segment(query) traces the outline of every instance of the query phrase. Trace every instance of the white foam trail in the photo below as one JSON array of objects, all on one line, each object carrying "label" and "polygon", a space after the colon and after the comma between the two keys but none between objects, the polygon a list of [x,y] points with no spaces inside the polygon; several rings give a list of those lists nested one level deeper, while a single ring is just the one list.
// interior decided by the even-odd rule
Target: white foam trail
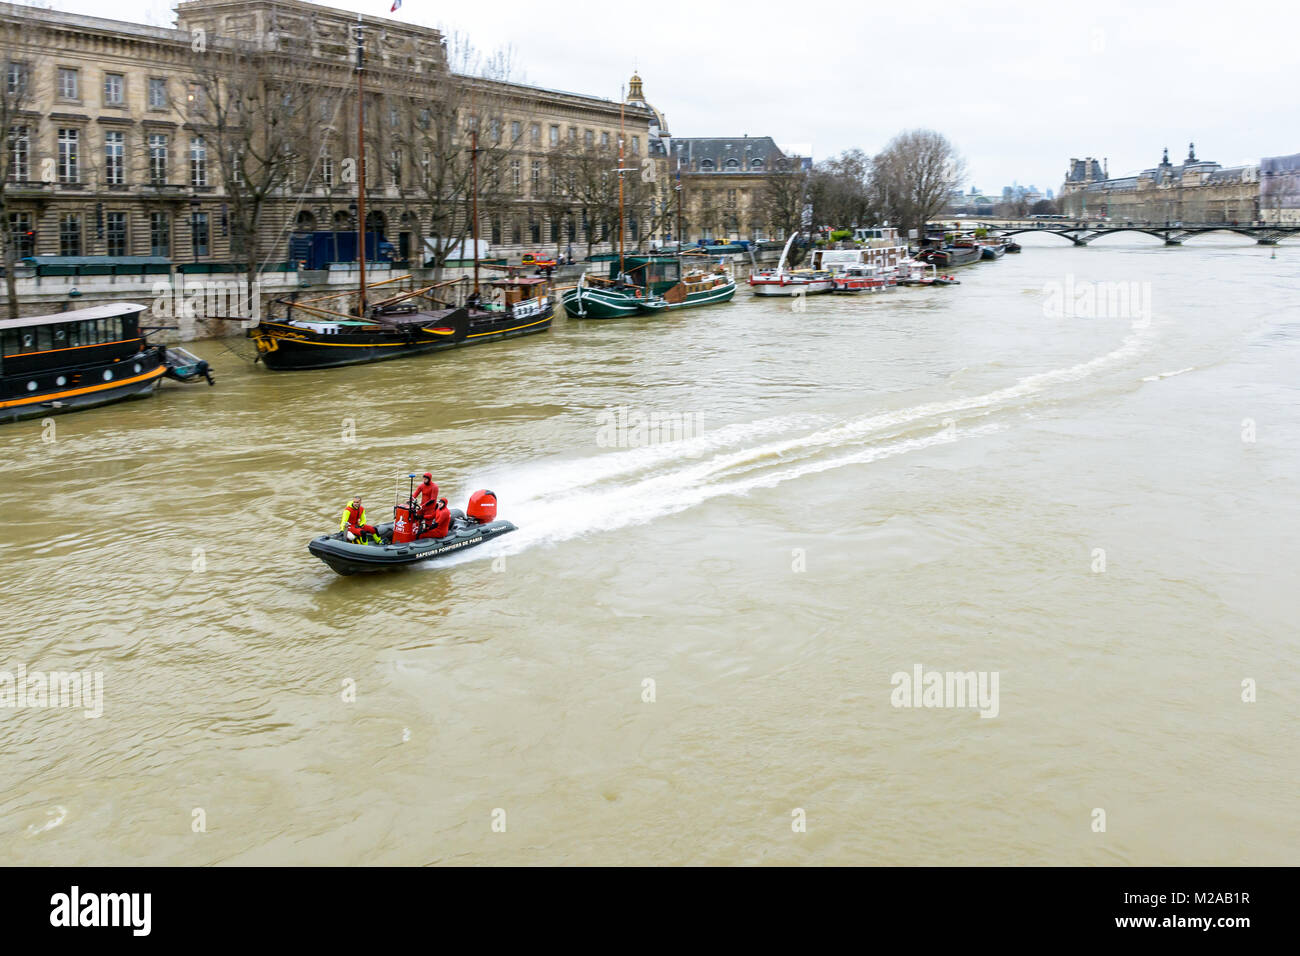
[{"label": "white foam trail", "polygon": [[1195,367],[1189,367],[1179,370],[1159,373],[1155,375],[1145,377],[1141,380],[1144,382],[1153,382],[1183,374],[1195,370]]},{"label": "white foam trail", "polygon": [[[960,417],[983,417],[1013,409],[1054,387],[1080,381],[1109,366],[1131,359],[1148,346],[1154,332],[1148,321],[1138,319],[1117,349],[1080,364],[1024,377],[1014,384],[982,395],[929,403],[876,414],[747,447],[745,441],[792,431],[798,424],[824,426],[825,416],[776,418],[730,426],[696,438],[527,468],[524,481],[517,472],[494,483],[519,490],[505,496],[503,513],[521,529],[485,548],[467,552],[433,567],[503,554],[514,554],[541,543],[554,543],[592,532],[644,523],[686,510],[718,496],[742,494],[831,469],[866,463],[951,442],[957,437],[948,430],[909,438],[900,433],[921,428],[935,429]],[[955,433],[961,438],[982,436],[1002,428],[996,422],[975,427],[963,426]],[[826,454],[855,446],[858,450],[832,457]],[[481,488],[490,482],[477,480],[471,485]],[[613,479],[624,481],[607,488]],[[653,473],[661,465],[669,469]]]},{"label": "white foam trail", "polygon": [[428,568],[449,566],[497,555],[515,555],[539,544],[554,544],[590,533],[644,524],[686,511],[719,496],[743,495],[809,475],[853,465],[864,464],[968,438],[981,437],[1002,430],[1004,426],[994,423],[961,430],[959,439],[946,431],[864,448],[852,454],[827,459],[809,460],[728,482],[701,485],[685,472],[672,472],[648,478],[626,486],[579,495],[571,495],[558,500],[537,499],[512,510],[511,518],[521,529],[493,545],[456,555]]},{"label": "white foam trail", "polygon": [[[681,459],[699,459],[710,452],[745,443],[764,436],[824,424],[826,416],[800,415],[736,423],[686,439],[602,454],[576,461],[568,460],[529,466],[530,485],[540,495],[550,496],[602,483],[610,479],[647,470],[663,462]],[[472,487],[487,487],[517,482],[517,470],[486,473],[470,482]]]}]

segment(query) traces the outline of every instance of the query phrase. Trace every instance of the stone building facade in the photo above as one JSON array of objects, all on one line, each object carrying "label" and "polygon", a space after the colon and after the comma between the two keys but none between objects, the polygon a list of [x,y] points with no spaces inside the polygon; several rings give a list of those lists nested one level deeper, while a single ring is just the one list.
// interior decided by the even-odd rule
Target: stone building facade
[{"label": "stone building facade", "polygon": [[[0,3],[0,54],[7,62],[10,98],[9,175],[4,185],[4,211],[18,256],[154,255],[176,263],[239,260],[242,250],[232,225],[232,192],[222,178],[211,129],[194,111],[205,56],[247,48],[273,51],[311,71],[312,82],[335,96],[332,110],[302,110],[301,135],[315,149],[314,158],[277,189],[253,237],[259,258],[268,262],[288,260],[291,232],[355,229],[356,189],[341,172],[356,140],[353,31],[358,15],[297,0],[193,0],[177,4],[177,27],[169,29]],[[621,128],[632,164],[647,156],[665,170],[657,113],[643,105],[449,73],[440,31],[363,15],[367,52],[367,218],[402,257],[418,258],[427,237],[438,232],[427,197],[409,186],[429,160],[392,135],[393,102],[408,100],[415,111],[419,92],[455,88],[491,106],[479,135],[496,147],[497,164],[480,207],[480,238],[490,242],[493,256],[582,244],[582,218],[558,199],[551,167],[575,153],[596,151],[615,156]],[[457,210],[458,224],[468,221],[468,194]],[[639,224],[639,238],[653,238],[649,222]],[[463,129],[459,145],[466,154],[469,141]]]},{"label": "stone building facade", "polygon": [[1116,220],[1162,224],[1166,222],[1209,223],[1255,222],[1261,219],[1260,186],[1260,166],[1252,165],[1225,168],[1218,163],[1196,158],[1194,143],[1189,145],[1188,155],[1181,165],[1172,165],[1166,148],[1161,163],[1134,176],[1110,178],[1103,165],[1093,158],[1072,159],[1061,191],[1062,211],[1066,216],[1080,219],[1106,217]]},{"label": "stone building facade", "polygon": [[1261,181],[1260,204],[1261,218],[1266,222],[1290,225],[1300,224],[1300,153],[1285,156],[1267,157],[1261,160]]},{"label": "stone building facade", "polygon": [[764,191],[770,178],[801,168],[801,158],[787,156],[769,136],[750,137],[736,138],[674,138],[670,144],[670,174],[676,176],[679,169],[683,192],[683,230],[686,241],[752,239],[785,239],[784,230],[780,224],[773,223],[764,202]]}]

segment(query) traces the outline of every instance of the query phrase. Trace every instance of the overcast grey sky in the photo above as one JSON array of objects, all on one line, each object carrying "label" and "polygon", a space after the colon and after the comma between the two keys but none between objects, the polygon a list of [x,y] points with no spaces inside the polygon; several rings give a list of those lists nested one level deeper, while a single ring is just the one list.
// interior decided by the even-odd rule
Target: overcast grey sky
[{"label": "overcast grey sky", "polygon": [[[657,0],[645,3],[536,0],[488,0],[456,3],[407,0],[391,15],[391,0],[342,0],[327,5],[465,33],[483,51],[512,44],[517,65],[533,84],[616,99],[635,65],[644,78],[646,97],[664,113],[674,136],[770,135],[779,143],[810,143],[817,160],[854,146],[873,153],[898,131],[921,125],[948,135],[968,161],[970,184],[992,192],[1013,181],[1058,190],[1070,156],[1107,157],[1112,176],[1155,165],[1165,144],[1177,163],[1195,140],[1198,157],[1232,165],[1300,151],[1296,66],[1300,66],[1300,4],[1267,0],[1252,3],[1022,0],[796,3],[789,0]],[[173,26],[173,4],[166,0],[43,0],[54,9]]]}]

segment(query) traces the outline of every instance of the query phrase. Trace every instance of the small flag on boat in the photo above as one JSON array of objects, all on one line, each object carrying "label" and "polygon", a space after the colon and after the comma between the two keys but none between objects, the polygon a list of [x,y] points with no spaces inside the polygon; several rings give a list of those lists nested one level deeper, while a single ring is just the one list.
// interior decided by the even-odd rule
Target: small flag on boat
[{"label": "small flag on boat", "polygon": [[393,3],[390,12],[396,12],[400,8],[402,4],[402,0],[393,0]]}]

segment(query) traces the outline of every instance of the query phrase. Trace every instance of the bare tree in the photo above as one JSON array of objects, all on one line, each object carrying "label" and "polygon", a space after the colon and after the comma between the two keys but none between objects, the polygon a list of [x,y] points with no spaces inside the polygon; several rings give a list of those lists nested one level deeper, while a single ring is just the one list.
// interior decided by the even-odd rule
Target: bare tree
[{"label": "bare tree", "polygon": [[800,229],[809,194],[809,177],[802,167],[799,157],[785,157],[777,162],[776,167],[767,174],[757,200],[757,210],[774,236],[783,237]]},{"label": "bare tree", "polygon": [[311,111],[318,98],[319,81],[294,58],[250,44],[233,44],[207,53],[195,73],[184,103],[186,123],[194,136],[189,155],[191,188],[200,189],[215,188],[211,173],[216,170],[226,200],[228,224],[236,251],[242,253],[250,284],[261,270],[259,240],[268,224],[268,214],[291,194],[296,179],[303,179],[315,165],[311,142],[304,131],[319,118]]},{"label": "bare tree", "polygon": [[16,319],[19,315],[15,268],[24,236],[17,234],[22,214],[12,209],[10,203],[13,187],[32,179],[32,147],[35,131],[35,114],[31,111],[34,95],[31,67],[20,44],[20,30],[14,23],[0,24],[0,61],[5,69],[4,85],[0,90],[0,127],[5,137],[3,154],[0,158],[0,243],[3,247],[3,262],[5,275],[8,315]]},{"label": "bare tree", "polygon": [[966,172],[965,162],[946,138],[933,130],[917,129],[901,133],[894,137],[873,161],[872,186],[884,211],[892,221],[898,222],[905,228],[915,228],[922,236],[928,220],[943,209],[951,191],[965,180]]},{"label": "bare tree", "polygon": [[555,235],[556,252],[557,258],[562,254],[564,242],[573,240],[575,199],[570,184],[576,184],[577,178],[570,155],[557,151],[548,156],[546,173],[547,179],[541,199],[541,209],[552,224]]},{"label": "bare tree", "polygon": [[852,149],[817,164],[811,175],[809,191],[817,222],[821,224],[830,224],[838,228],[849,228],[867,224],[881,217],[870,188],[872,160],[859,149]]},{"label": "bare tree", "polygon": [[618,210],[618,193],[617,158],[610,150],[593,146],[570,152],[560,162],[567,178],[564,187],[575,213],[581,217],[583,228],[582,238],[585,243],[588,258],[598,242],[608,239],[612,230],[617,228]]}]

